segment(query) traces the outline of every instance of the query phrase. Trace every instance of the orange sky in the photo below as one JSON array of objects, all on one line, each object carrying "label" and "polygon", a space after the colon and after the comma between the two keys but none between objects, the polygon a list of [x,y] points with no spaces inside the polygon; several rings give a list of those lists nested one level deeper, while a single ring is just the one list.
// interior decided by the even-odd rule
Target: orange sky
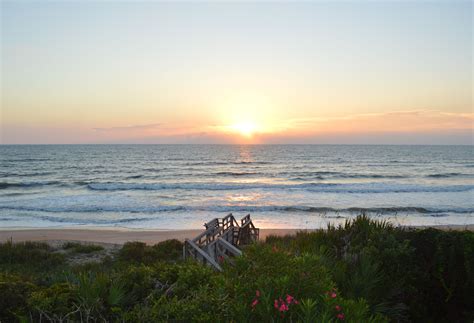
[{"label": "orange sky", "polygon": [[165,3],[71,2],[39,2],[2,2],[1,96],[0,143],[368,143],[472,144],[473,115],[472,4],[468,2],[323,3]]}]

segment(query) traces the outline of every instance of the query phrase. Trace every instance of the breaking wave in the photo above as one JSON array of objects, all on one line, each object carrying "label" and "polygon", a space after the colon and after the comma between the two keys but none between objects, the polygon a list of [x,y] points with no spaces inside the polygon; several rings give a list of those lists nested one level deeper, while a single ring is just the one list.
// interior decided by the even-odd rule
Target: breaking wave
[{"label": "breaking wave", "polygon": [[54,181],[48,181],[46,182],[22,182],[16,183],[0,182],[0,189],[15,188],[25,188],[38,187],[52,185],[60,185],[61,183],[62,182]]},{"label": "breaking wave", "polygon": [[211,191],[226,190],[240,190],[253,189],[276,190],[304,190],[313,192],[328,193],[399,193],[432,192],[462,192],[469,191],[474,189],[474,185],[442,185],[438,186],[409,184],[383,183],[369,183],[347,184],[323,183],[285,184],[251,183],[206,183],[202,182],[198,183],[128,183],[118,182],[110,183],[90,183],[86,185],[90,190],[101,191],[117,191],[140,190],[207,190]]},{"label": "breaking wave", "polygon": [[339,208],[312,206],[300,206],[296,205],[288,206],[269,205],[271,206],[233,205],[193,206],[179,206],[171,205],[149,206],[134,206],[126,207],[83,205],[62,205],[42,206],[0,205],[0,210],[15,210],[37,212],[64,213],[72,212],[79,213],[99,213],[103,212],[126,213],[158,213],[182,211],[225,212],[252,212],[256,213],[261,212],[304,213],[313,213],[317,214],[334,213],[343,213],[360,214],[364,213],[377,214],[398,214],[400,213],[413,214],[417,213],[427,215],[450,213],[461,214],[470,214],[474,212],[474,208],[429,208],[412,206],[404,207],[377,207],[369,208],[357,207]]}]

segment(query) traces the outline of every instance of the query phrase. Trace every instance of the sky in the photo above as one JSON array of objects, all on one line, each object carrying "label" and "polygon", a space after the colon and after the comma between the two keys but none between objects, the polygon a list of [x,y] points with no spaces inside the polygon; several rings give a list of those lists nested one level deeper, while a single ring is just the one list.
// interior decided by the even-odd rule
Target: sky
[{"label": "sky", "polygon": [[248,143],[254,144],[303,143],[326,144],[473,144],[473,4],[469,1],[388,1],[237,2],[76,1],[1,1],[1,89],[0,144],[101,143]]}]

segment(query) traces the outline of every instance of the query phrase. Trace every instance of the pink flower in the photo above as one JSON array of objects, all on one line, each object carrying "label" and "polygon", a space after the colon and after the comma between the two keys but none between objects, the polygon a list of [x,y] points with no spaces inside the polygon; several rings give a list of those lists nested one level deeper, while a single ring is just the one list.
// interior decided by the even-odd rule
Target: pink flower
[{"label": "pink flower", "polygon": [[256,297],[260,297],[260,291],[258,290],[256,290]]},{"label": "pink flower", "polygon": [[342,309],[340,305],[336,305],[335,308],[335,310],[339,312],[339,311],[343,310]]},{"label": "pink flower", "polygon": [[288,294],[286,296],[286,302],[288,305],[293,304],[298,304],[298,301],[292,296]]},{"label": "pink flower", "polygon": [[283,316],[283,313],[289,310],[289,305],[294,304],[298,304],[298,301],[292,296],[288,294],[287,293],[285,300],[284,300],[280,297],[279,299],[275,299],[274,302],[274,308],[279,310]]},{"label": "pink flower", "polygon": [[331,292],[330,295],[331,298],[336,298],[337,296],[338,295],[334,292]]},{"label": "pink flower", "polygon": [[280,298],[277,300],[276,298],[274,301],[274,307],[280,311],[280,312],[284,312],[288,310],[288,307],[286,303]]},{"label": "pink flower", "polygon": [[254,299],[252,303],[251,302],[251,307],[254,308],[259,302],[259,300],[258,299]]},{"label": "pink flower", "polygon": [[346,319],[345,318],[345,315],[342,313],[340,313],[336,315],[337,319],[342,320]]},{"label": "pink flower", "polygon": [[288,311],[289,308],[288,307],[285,303],[282,302],[279,308],[279,311],[282,312]]}]

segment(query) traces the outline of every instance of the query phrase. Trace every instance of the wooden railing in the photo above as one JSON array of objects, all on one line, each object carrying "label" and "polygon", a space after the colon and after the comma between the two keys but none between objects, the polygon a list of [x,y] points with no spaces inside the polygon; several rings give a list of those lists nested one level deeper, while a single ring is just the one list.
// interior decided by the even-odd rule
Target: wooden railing
[{"label": "wooden railing", "polygon": [[240,221],[242,224],[239,231],[238,240],[238,245],[244,245],[249,244],[255,241],[258,241],[259,237],[259,229],[255,227],[253,223],[250,219],[250,215],[248,215]]},{"label": "wooden railing", "polygon": [[222,260],[227,259],[231,256],[237,256],[241,255],[241,251],[236,247],[251,243],[258,240],[259,236],[259,229],[254,226],[249,214],[240,220],[240,226],[232,214],[230,214],[223,218],[216,218],[204,224],[206,230],[192,240],[186,239],[183,249],[183,256],[185,259],[189,257],[196,259],[204,264],[209,265],[221,272],[222,268],[219,264]]},{"label": "wooden railing", "polygon": [[187,239],[185,242],[184,247],[183,253],[184,257],[190,256],[204,264],[208,264],[214,267],[214,268],[219,271],[223,271],[219,264],[215,261],[215,259],[208,254],[192,241]]}]

